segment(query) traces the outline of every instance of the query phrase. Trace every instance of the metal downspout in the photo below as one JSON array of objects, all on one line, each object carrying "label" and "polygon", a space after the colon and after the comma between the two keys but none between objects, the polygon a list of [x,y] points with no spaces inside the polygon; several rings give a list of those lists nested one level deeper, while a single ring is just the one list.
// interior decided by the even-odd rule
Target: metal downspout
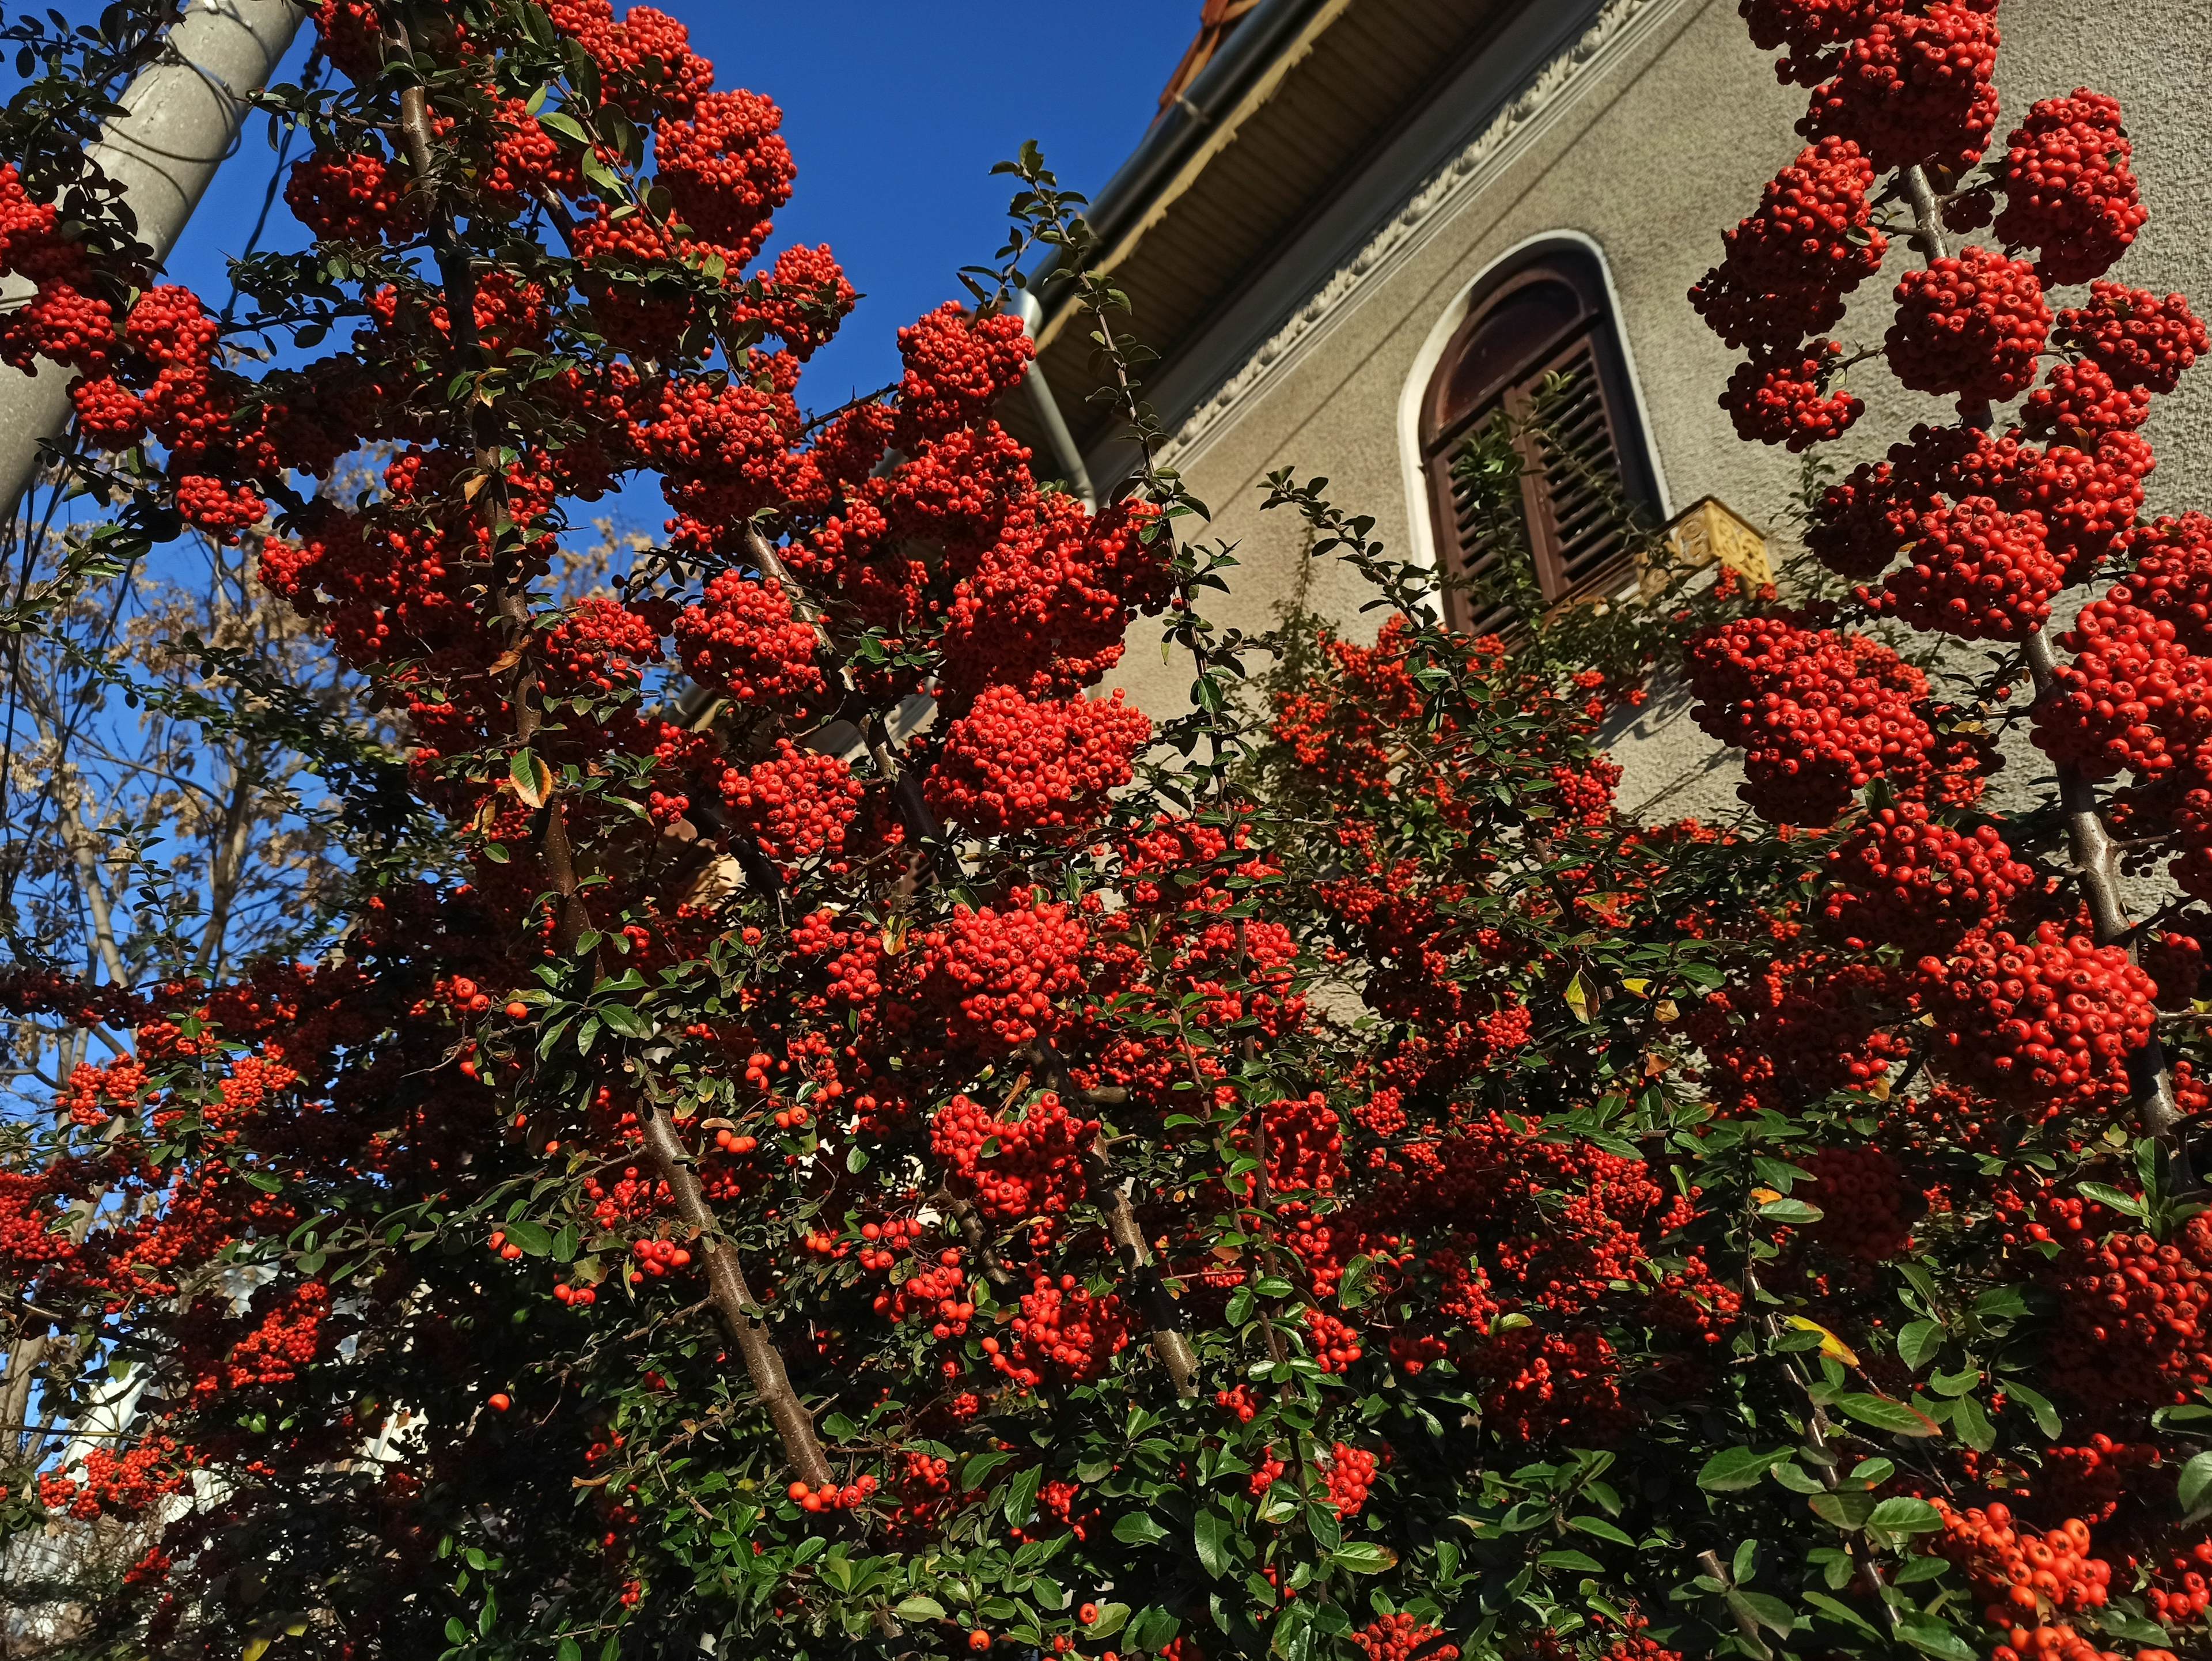
[{"label": "metal downspout", "polygon": [[[1062,415],[1040,361],[1032,360],[1020,387],[1046,436],[1066,483],[1087,508],[1095,513],[1100,504],[1082,455]],[[1037,339],[1043,320],[1042,308],[1034,292],[1028,289],[1017,289],[1010,294],[1006,308],[1019,318],[1033,343]]]}]

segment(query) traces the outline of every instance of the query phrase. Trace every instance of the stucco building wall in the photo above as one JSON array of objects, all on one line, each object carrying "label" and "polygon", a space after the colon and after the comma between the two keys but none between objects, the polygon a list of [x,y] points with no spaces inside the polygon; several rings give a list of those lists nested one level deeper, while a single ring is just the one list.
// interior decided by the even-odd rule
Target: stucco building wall
[{"label": "stucco building wall", "polygon": [[[1283,465],[1327,477],[1339,505],[1371,516],[1394,551],[1421,551],[1428,540],[1411,460],[1410,405],[1474,283],[1514,249],[1558,234],[1589,239],[1605,258],[1670,511],[1714,493],[1785,542],[1799,464],[1780,450],[1741,444],[1715,400],[1735,360],[1689,310],[1684,294],[1719,253],[1719,234],[1755,204],[1763,185],[1802,145],[1791,128],[1806,95],[1774,82],[1771,58],[1752,47],[1733,0],[1537,0],[1503,40],[1310,221],[1196,341],[1155,373],[1150,393],[1177,437],[1169,457],[1214,511],[1213,532],[1239,545],[1234,592],[1211,608],[1226,622],[1262,629],[1301,581],[1302,529],[1289,514],[1258,511],[1263,476]],[[2151,221],[2118,274],[2134,285],[2212,298],[2212,37],[2199,0],[2014,0],[2002,13],[2000,137],[2030,102],[2087,84],[2118,96],[2126,112]],[[1626,806],[1674,815],[1733,812],[1735,772],[1686,721],[1683,699],[1663,686],[1646,712],[1615,733]],[[2149,484],[2154,512],[2212,502],[2212,368],[2200,368],[2180,393],[2160,402],[2149,431],[2162,463]],[[1944,405],[1899,390],[1876,364],[1855,384],[1871,405],[1853,435],[1822,453],[1840,467],[1878,452],[1916,419],[1948,419]],[[1863,286],[1838,335],[1847,345],[1879,344],[1896,275],[1916,256],[1894,238],[1886,273]],[[1324,562],[1306,573],[1308,602],[1358,632],[1364,593],[1353,574]],[[1188,675],[1139,648],[1121,676],[1141,704],[1164,710],[1184,700]],[[1128,459],[1111,444],[1092,453],[1094,477],[1116,477]]]}]

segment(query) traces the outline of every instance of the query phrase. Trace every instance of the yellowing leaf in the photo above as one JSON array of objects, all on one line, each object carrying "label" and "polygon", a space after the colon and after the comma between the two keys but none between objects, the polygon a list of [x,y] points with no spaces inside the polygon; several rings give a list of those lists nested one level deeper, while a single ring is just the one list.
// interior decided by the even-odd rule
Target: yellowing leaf
[{"label": "yellowing leaf", "polygon": [[1591,1010],[1590,993],[1578,970],[1565,990],[1565,1000],[1577,1019],[1585,1022],[1589,1019]]},{"label": "yellowing leaf", "polygon": [[1751,1192],[1751,1196],[1763,1205],[1784,1197],[1776,1190],[1764,1187],[1753,1189]]},{"label": "yellowing leaf", "polygon": [[270,1647],[274,1640],[267,1636],[248,1640],[243,1650],[243,1661],[259,1661]]},{"label": "yellowing leaf", "polygon": [[516,752],[510,764],[510,781],[519,799],[533,809],[541,806],[551,794],[554,782],[550,768],[530,750],[526,748]]},{"label": "yellowing leaf", "polygon": [[1798,1329],[1819,1333],[1822,1338],[1820,1354],[1842,1362],[1847,1366],[1858,1366],[1859,1359],[1852,1349],[1828,1329],[1805,1317],[1794,1315],[1788,1317],[1785,1323]]}]

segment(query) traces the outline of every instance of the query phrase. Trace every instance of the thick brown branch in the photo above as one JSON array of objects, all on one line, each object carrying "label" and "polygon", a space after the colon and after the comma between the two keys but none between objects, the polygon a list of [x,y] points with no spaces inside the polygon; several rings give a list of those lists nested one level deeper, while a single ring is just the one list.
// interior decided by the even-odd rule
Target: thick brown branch
[{"label": "thick brown branch", "polygon": [[810,1415],[790,1384],[783,1360],[763,1325],[762,1311],[746,1283],[737,1251],[720,1237],[717,1223],[673,1124],[664,1110],[654,1104],[644,1123],[647,1147],[660,1177],[670,1187],[677,1214],[698,1233],[714,1307],[744,1363],[762,1403],[777,1429],[794,1473],[813,1488],[834,1485],[835,1476],[819,1442]]},{"label": "thick brown branch", "polygon": [[1175,1305],[1160,1277],[1128,1195],[1102,1153],[1094,1147],[1085,1154],[1085,1169],[1093,1202],[1097,1206],[1126,1274],[1137,1289],[1155,1354],[1169,1372],[1178,1393],[1188,1397],[1195,1393],[1196,1358]]}]

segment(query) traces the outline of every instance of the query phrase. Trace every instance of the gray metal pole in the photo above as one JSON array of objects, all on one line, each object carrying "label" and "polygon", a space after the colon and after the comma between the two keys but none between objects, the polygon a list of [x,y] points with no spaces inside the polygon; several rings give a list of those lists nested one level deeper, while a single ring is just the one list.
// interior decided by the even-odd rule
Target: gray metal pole
[{"label": "gray metal pole", "polygon": [[[1100,504],[1081,453],[1070,431],[1039,361],[1032,361],[1019,389],[1027,399],[1071,490],[1087,508],[1096,511]],[[1043,319],[1042,306],[1032,290],[1018,288],[1009,294],[1006,309],[1019,319],[1033,341],[1037,338]]]},{"label": "gray metal pole", "polygon": [[[161,58],[136,77],[118,101],[129,112],[109,123],[88,154],[119,187],[157,264],[167,259],[219,167],[236,143],[250,97],[266,84],[295,36],[305,13],[293,0],[197,0],[168,33]],[[40,444],[62,434],[72,411],[66,392],[73,372],[46,363],[34,377],[0,365],[0,514],[10,513],[36,472]],[[12,277],[0,285],[0,305],[20,304],[33,290],[25,280]]]}]

